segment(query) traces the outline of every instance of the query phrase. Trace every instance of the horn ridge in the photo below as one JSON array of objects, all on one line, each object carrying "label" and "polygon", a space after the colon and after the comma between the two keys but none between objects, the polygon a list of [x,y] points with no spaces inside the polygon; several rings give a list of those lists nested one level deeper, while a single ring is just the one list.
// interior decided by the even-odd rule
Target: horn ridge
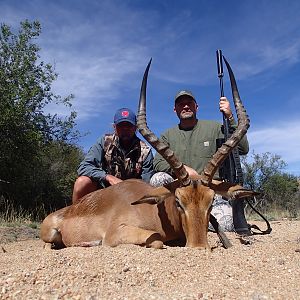
[{"label": "horn ridge", "polygon": [[148,64],[144,73],[143,80],[141,86],[139,104],[138,108],[137,121],[137,125],[138,129],[141,134],[149,143],[168,163],[172,169],[174,173],[183,186],[188,186],[191,182],[189,176],[182,163],[178,159],[168,145],[167,145],[157,138],[155,134],[150,130],[147,124],[146,117],[146,92],[148,75],[150,67],[152,61],[152,57]]},{"label": "horn ridge", "polygon": [[234,74],[227,60],[223,56],[229,75],[231,86],[234,104],[238,119],[238,125],[236,129],[229,139],[223,143],[223,144],[217,151],[213,156],[211,160],[206,165],[202,174],[202,183],[209,186],[215,173],[219,167],[237,145],[246,133],[250,125],[250,121],[242,102],[240,98]]}]

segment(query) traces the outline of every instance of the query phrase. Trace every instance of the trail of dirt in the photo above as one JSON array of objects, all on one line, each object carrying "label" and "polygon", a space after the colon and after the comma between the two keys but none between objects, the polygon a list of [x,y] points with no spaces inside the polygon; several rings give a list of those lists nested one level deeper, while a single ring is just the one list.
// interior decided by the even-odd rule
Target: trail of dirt
[{"label": "trail of dirt", "polygon": [[[114,248],[104,247],[80,248],[68,248],[60,250],[47,250],[43,248],[43,243],[35,237],[37,231],[31,230],[26,233],[20,229],[14,232],[13,239],[9,239],[11,229],[0,228],[0,299],[256,299],[300,299],[300,221],[287,221],[271,222],[274,231],[269,235],[260,235],[252,236],[249,244],[241,242],[234,233],[227,234],[234,246],[227,250],[221,247],[215,234],[209,233],[210,245],[214,247],[211,253],[184,247],[167,247],[162,250],[148,249],[133,245],[124,245]],[[259,226],[264,227],[263,223],[255,222]]]}]

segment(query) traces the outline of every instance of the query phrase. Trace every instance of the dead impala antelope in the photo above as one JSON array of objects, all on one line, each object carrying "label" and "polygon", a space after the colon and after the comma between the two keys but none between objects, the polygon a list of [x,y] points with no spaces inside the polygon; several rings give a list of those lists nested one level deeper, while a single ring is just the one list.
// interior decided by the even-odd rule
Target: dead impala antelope
[{"label": "dead impala antelope", "polygon": [[151,62],[147,66],[142,83],[137,120],[138,129],[146,140],[162,155],[172,168],[178,180],[161,187],[155,188],[140,180],[128,180],[101,190],[96,191],[85,196],[78,202],[55,212],[46,217],[41,226],[41,239],[57,248],[75,246],[88,246],[101,245],[116,246],[120,244],[134,244],[157,248],[162,248],[164,243],[175,241],[186,246],[205,249],[209,249],[207,234],[211,208],[214,194],[218,193],[228,198],[237,199],[250,196],[254,193],[238,185],[213,180],[213,176],[220,165],[246,133],[249,126],[249,119],[240,99],[233,73],[227,61],[225,60],[230,78],[235,107],[237,112],[238,120],[237,128],[230,138],[222,145],[207,164],[201,176],[194,178],[189,177],[183,165],[168,146],[162,143],[149,129],[146,122],[146,89],[148,74]]}]

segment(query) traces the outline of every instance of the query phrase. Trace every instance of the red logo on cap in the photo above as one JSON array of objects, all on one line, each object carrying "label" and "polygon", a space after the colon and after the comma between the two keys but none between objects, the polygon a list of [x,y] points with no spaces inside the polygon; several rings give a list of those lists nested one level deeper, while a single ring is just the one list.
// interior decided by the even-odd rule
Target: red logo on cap
[{"label": "red logo on cap", "polygon": [[121,113],[122,117],[128,118],[127,117],[129,116],[129,112],[127,111],[122,111]]}]

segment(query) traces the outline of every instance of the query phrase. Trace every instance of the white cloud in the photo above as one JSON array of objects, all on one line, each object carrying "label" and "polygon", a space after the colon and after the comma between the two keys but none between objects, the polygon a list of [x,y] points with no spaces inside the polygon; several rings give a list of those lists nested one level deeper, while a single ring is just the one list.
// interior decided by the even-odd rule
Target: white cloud
[{"label": "white cloud", "polygon": [[[149,38],[146,32],[151,23],[146,21],[146,12],[136,13],[120,1],[92,1],[88,10],[95,9],[88,18],[85,10],[77,9],[65,3],[53,3],[47,4],[47,12],[39,6],[39,1],[35,1],[36,6],[22,7],[17,11],[13,3],[9,5],[0,4],[0,10],[5,8],[6,13],[11,16],[11,20],[37,19],[41,21],[42,27],[42,33],[37,41],[41,48],[41,60],[55,66],[55,70],[59,75],[58,79],[53,83],[52,87],[55,93],[64,96],[71,93],[75,95],[73,102],[74,108],[78,113],[78,120],[92,117],[103,111],[119,97],[124,90],[137,88],[129,83],[140,73],[141,66],[145,65],[149,57],[147,47],[143,46],[145,39]],[[62,115],[68,115],[68,109],[51,104],[46,111]],[[12,25],[10,21],[6,20],[7,24]],[[19,25],[14,21],[14,27]],[[143,22],[144,26],[137,26]]]},{"label": "white cloud", "polygon": [[82,119],[96,115],[99,111],[103,111],[107,105],[119,96],[130,76],[137,73],[137,69],[140,68],[139,51],[143,52],[138,49],[132,49],[128,48],[121,53],[117,53],[112,50],[111,56],[96,58],[98,57],[80,55],[80,53],[69,56],[67,52],[61,52],[59,59],[56,65],[56,70],[59,74],[59,80],[53,84],[53,88],[57,93],[62,95],[68,91],[75,95],[74,107],[79,113],[78,118]]},{"label": "white cloud", "polygon": [[266,128],[262,128],[248,133],[247,135],[251,148],[257,153],[263,153],[268,152],[280,155],[284,161],[288,163],[292,169],[294,164],[299,164],[300,160],[300,120],[292,120],[284,123],[278,123],[275,125],[273,124]]}]

